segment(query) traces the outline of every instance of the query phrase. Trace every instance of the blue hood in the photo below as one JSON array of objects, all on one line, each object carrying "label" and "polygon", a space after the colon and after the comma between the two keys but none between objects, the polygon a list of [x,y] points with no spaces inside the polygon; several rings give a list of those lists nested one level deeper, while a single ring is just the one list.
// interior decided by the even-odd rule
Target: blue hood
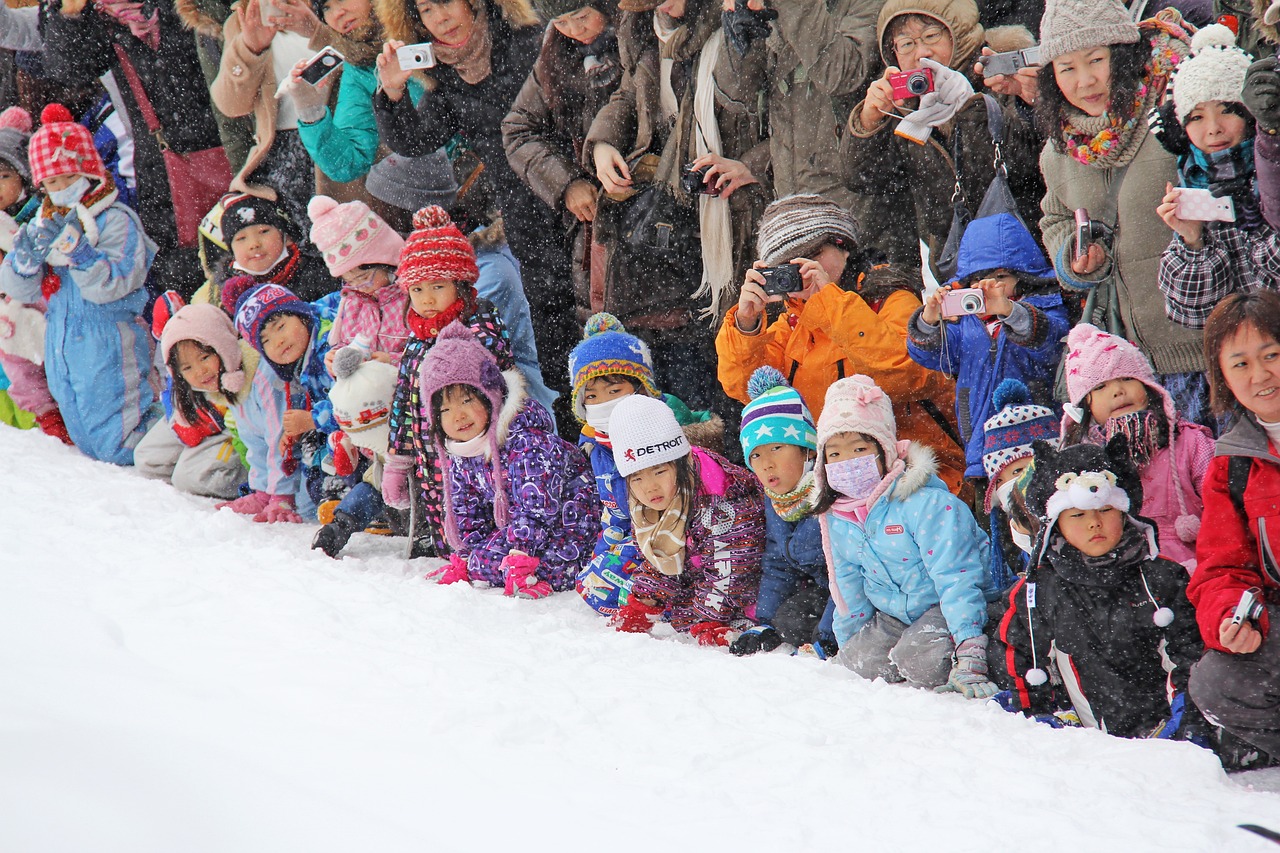
[{"label": "blue hood", "polygon": [[960,281],[974,273],[1001,268],[1043,278],[1056,278],[1054,271],[1034,238],[1022,221],[1009,212],[974,220],[967,227],[961,240],[956,277]]}]

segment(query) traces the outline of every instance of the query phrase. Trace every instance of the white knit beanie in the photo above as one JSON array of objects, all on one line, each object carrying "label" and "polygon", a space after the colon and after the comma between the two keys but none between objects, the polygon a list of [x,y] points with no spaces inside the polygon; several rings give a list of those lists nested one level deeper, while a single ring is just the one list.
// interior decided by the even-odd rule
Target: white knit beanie
[{"label": "white knit beanie", "polygon": [[689,442],[668,405],[660,400],[637,394],[622,399],[612,413],[608,430],[616,466],[620,475],[625,478],[643,469],[679,459],[691,453]]},{"label": "white knit beanie", "polygon": [[1197,31],[1191,42],[1192,55],[1179,63],[1173,82],[1173,96],[1178,121],[1184,124],[1188,115],[1200,104],[1212,101],[1241,102],[1246,73],[1254,58],[1236,46],[1236,35],[1227,27],[1221,24],[1214,24]]},{"label": "white knit beanie", "polygon": [[828,388],[822,413],[817,425],[817,453],[816,480],[820,489],[825,486],[825,444],[834,436],[846,433],[860,433],[873,437],[884,455],[884,470],[888,471],[898,459],[898,445],[892,401],[869,376],[856,375],[839,380]]},{"label": "white knit beanie", "polygon": [[1130,13],[1119,0],[1047,0],[1040,27],[1041,43],[1041,63],[1046,64],[1063,55],[1074,51],[1115,44],[1132,44],[1139,40],[1140,32]]}]

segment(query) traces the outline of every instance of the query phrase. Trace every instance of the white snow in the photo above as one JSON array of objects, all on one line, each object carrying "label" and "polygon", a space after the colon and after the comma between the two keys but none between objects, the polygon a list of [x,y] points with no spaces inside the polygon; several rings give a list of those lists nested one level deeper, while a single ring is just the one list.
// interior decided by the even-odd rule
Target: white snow
[{"label": "white snow", "polygon": [[399,553],[403,541],[359,536],[341,562],[307,550],[314,526],[257,525],[125,469],[94,463],[40,435],[0,427],[0,851],[7,853],[266,851],[635,851],[1070,850],[1269,850],[1275,847],[1234,827],[1246,821],[1280,828],[1280,798],[1225,776],[1212,755],[1188,744],[1120,741],[1091,731],[1054,731],[984,704],[862,681],[834,665],[777,654],[742,660],[673,639],[617,634],[570,593],[539,602],[507,600],[497,591],[431,585]]}]

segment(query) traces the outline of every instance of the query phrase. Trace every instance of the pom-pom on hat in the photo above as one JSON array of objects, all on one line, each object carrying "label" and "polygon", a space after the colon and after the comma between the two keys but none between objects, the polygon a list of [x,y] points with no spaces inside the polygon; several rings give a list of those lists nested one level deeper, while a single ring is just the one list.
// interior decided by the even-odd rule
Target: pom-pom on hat
[{"label": "pom-pom on hat", "polygon": [[[314,309],[288,289],[278,284],[265,283],[243,293],[236,302],[235,326],[241,337],[262,355],[261,331],[266,322],[278,314],[287,313],[300,317],[310,327],[314,327],[315,316]],[[224,284],[224,300],[233,283],[249,277],[238,277]]]},{"label": "pom-pom on hat", "polygon": [[[224,391],[236,394],[244,389],[246,376],[243,370],[241,350],[236,330],[227,314],[216,306],[209,304],[185,305],[175,313],[164,326],[160,341],[161,360],[167,365],[173,348],[181,341],[192,340],[214,349],[222,363],[221,387]],[[180,414],[175,406],[175,416],[181,418]]]},{"label": "pom-pom on hat", "polygon": [[0,113],[0,160],[12,167],[22,178],[25,183],[29,183],[31,178],[28,156],[28,148],[32,127],[32,117],[24,108],[13,106]]},{"label": "pom-pom on hat", "polygon": [[75,122],[69,110],[61,104],[51,103],[41,113],[41,126],[30,139],[28,151],[32,183],[38,186],[46,179],[66,175],[82,175],[92,180],[103,182],[107,177],[105,166],[93,143],[92,135],[86,127]]},{"label": "pom-pom on hat", "polygon": [[1241,102],[1246,73],[1254,58],[1236,46],[1236,35],[1223,24],[1213,24],[1199,30],[1191,40],[1192,55],[1178,64],[1173,81],[1173,97],[1178,121],[1184,124],[1189,114],[1200,104],[1211,101],[1234,103]]},{"label": "pom-pom on hat", "polygon": [[838,380],[827,389],[823,411],[817,425],[817,451],[816,482],[820,492],[825,489],[825,444],[834,436],[846,433],[858,433],[871,436],[881,449],[884,459],[884,468],[886,472],[899,460],[900,450],[896,432],[896,423],[891,400],[869,376],[856,375]]},{"label": "pom-pom on hat", "polygon": [[363,202],[358,200],[341,204],[329,196],[319,195],[312,198],[308,205],[308,214],[313,224],[310,231],[310,239],[320,251],[332,276],[339,278],[346,273],[361,266],[379,264],[396,268],[405,245],[404,240]]},{"label": "pom-pom on hat", "polygon": [[1130,378],[1140,380],[1155,397],[1162,402],[1162,410],[1168,419],[1171,428],[1178,423],[1178,416],[1172,398],[1156,379],[1152,364],[1137,347],[1128,341],[1086,323],[1075,326],[1068,334],[1066,360],[1066,383],[1069,401],[1065,409],[1067,417],[1083,423],[1083,401],[1098,386],[1113,379]]},{"label": "pom-pom on hat", "polygon": [[348,346],[335,351],[332,366],[336,380],[329,394],[335,419],[339,426],[355,446],[384,454],[388,451],[390,407],[398,376],[398,368],[385,362],[369,359],[366,350],[356,346]]},{"label": "pom-pom on hat", "polygon": [[398,284],[406,290],[412,285],[441,280],[450,280],[460,284],[474,285],[479,276],[474,250],[469,241],[442,207],[432,205],[418,211],[413,218],[414,229],[409,236],[399,257]]},{"label": "pom-pom on hat", "polygon": [[588,319],[584,327],[583,339],[572,351],[569,358],[569,376],[572,388],[573,410],[579,421],[586,422],[584,398],[586,384],[595,379],[610,375],[622,375],[638,381],[646,395],[656,398],[661,396],[655,385],[652,356],[648,344],[627,332],[624,326],[613,314],[597,313]]},{"label": "pom-pom on hat", "polygon": [[802,257],[809,257],[827,243],[835,243],[852,253],[857,247],[857,227],[851,212],[833,202],[817,194],[800,194],[781,198],[768,205],[761,218],[757,241],[757,257],[768,266],[775,266]]},{"label": "pom-pom on hat", "polygon": [[744,459],[748,460],[754,449],[763,444],[789,444],[812,450],[817,448],[817,432],[812,416],[799,393],[787,383],[785,377],[774,368],[766,365],[756,369],[749,379],[747,388],[750,401],[742,411],[740,437]]},{"label": "pom-pom on hat", "polygon": [[638,395],[633,395],[622,399],[612,413],[608,430],[613,449],[614,461],[620,475],[625,478],[639,471],[689,455],[692,447],[670,408],[661,400]]},{"label": "pom-pom on hat", "polygon": [[990,513],[999,473],[1014,461],[1033,456],[1032,443],[1037,440],[1052,441],[1057,437],[1059,424],[1052,410],[1032,403],[1029,391],[1023,383],[1015,379],[1007,378],[1000,383],[993,395],[993,404],[997,412],[984,423],[984,452],[982,460],[985,474],[990,480],[984,503],[985,510]]},{"label": "pom-pom on hat", "polygon": [[1132,44],[1140,39],[1140,31],[1126,7],[1118,0],[1047,0],[1040,25],[1041,51],[1041,64],[1046,65],[1065,54],[1080,50],[1116,44]]},{"label": "pom-pom on hat", "polygon": [[223,212],[220,222],[223,240],[229,248],[237,233],[247,227],[261,225],[266,225],[276,228],[296,243],[300,238],[295,225],[281,207],[275,202],[257,196],[241,193],[243,194],[224,196],[222,200]]}]

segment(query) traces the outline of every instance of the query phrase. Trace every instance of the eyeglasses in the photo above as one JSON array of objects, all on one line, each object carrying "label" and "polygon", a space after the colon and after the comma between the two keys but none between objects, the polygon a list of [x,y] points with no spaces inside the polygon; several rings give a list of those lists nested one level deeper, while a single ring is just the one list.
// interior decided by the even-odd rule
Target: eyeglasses
[{"label": "eyeglasses", "polygon": [[896,54],[900,57],[913,55],[920,44],[930,48],[937,44],[949,34],[945,29],[935,28],[926,31],[916,38],[900,38],[894,40],[893,45]]}]

